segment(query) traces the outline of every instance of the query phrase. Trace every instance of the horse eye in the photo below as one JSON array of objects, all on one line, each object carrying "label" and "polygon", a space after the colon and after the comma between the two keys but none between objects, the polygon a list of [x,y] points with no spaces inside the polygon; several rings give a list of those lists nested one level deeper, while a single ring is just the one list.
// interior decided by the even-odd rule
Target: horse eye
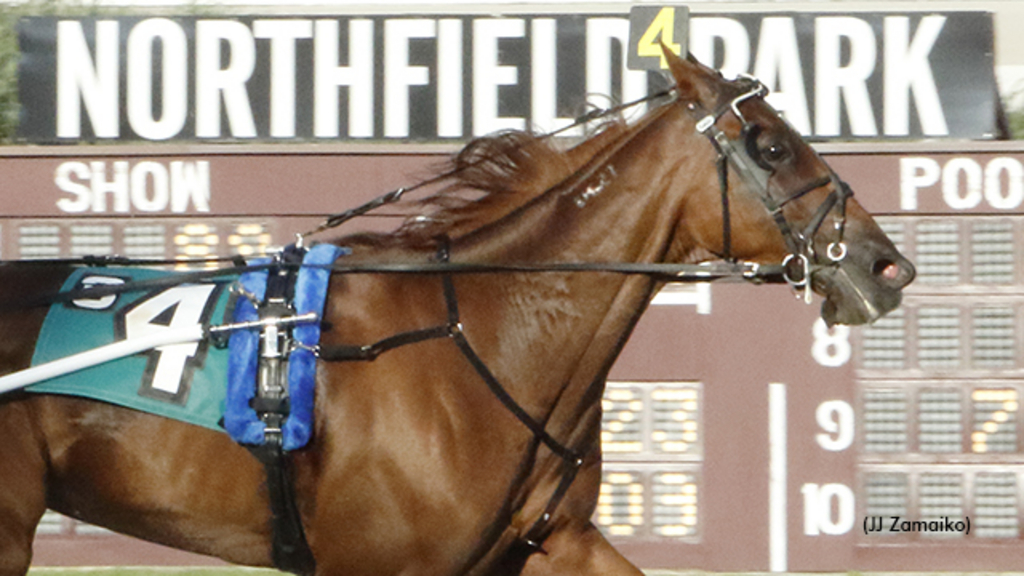
[{"label": "horse eye", "polygon": [[788,154],[788,150],[781,144],[773,144],[761,150],[762,157],[769,162],[778,162],[785,158]]}]

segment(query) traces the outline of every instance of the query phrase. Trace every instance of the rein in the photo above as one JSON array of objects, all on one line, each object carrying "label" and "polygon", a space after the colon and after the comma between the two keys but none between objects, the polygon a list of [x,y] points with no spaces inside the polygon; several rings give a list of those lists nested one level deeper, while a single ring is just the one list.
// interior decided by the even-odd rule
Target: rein
[{"label": "rein", "polygon": [[[575,262],[540,264],[502,264],[462,263],[435,261],[422,263],[313,265],[297,263],[283,263],[236,265],[217,269],[185,272],[166,277],[131,281],[120,284],[99,284],[72,290],[39,295],[25,300],[0,303],[0,313],[61,303],[82,299],[93,299],[145,290],[151,290],[239,275],[248,272],[284,267],[288,269],[309,268],[327,269],[334,273],[349,274],[461,275],[468,274],[523,273],[606,273],[626,275],[644,275],[661,282],[674,283],[745,281],[757,284],[779,284],[787,282],[783,265],[766,265],[753,262],[717,262],[701,264],[638,263],[620,262]],[[81,259],[18,261],[2,261],[0,265],[23,264],[97,265],[100,260],[96,258]],[[150,261],[140,262],[117,259],[111,268],[176,264],[190,261]]]},{"label": "rein", "polygon": [[[320,225],[306,232],[299,234],[297,244],[302,245],[303,238],[337,227],[356,217],[364,215],[381,207],[400,201],[405,194],[445,180],[468,168],[476,166],[485,161],[484,157],[471,162],[451,169],[408,187],[401,187],[381,195],[357,207],[328,216]],[[608,108],[596,108],[574,119],[572,123],[544,134],[540,138],[549,139],[559,134],[590,122],[611,116],[638,105],[664,97],[672,95],[673,89],[668,89]]]}]

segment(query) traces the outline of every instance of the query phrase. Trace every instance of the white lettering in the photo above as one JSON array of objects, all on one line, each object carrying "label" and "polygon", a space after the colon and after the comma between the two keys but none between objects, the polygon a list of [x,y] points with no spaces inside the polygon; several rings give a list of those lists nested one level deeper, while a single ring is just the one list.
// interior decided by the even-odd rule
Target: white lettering
[{"label": "white lettering", "polygon": [[436,38],[436,21],[424,19],[396,19],[385,21],[384,74],[384,136],[401,138],[409,136],[409,87],[429,85],[429,67],[409,65],[409,41],[413,38]]},{"label": "white lettering", "polygon": [[[855,497],[852,490],[844,484],[832,483],[822,485],[807,483],[801,486],[801,492],[804,497],[804,534],[808,536],[831,535],[841,535],[847,533],[853,528],[855,520]],[[835,509],[835,517],[832,516]]]},{"label": "white lettering", "polygon": [[781,112],[793,127],[803,135],[811,135],[811,127],[807,99],[794,22],[792,17],[766,17],[762,21],[758,44],[757,56],[753,74],[763,82],[771,92],[766,100],[774,107]]},{"label": "white lettering", "polygon": [[[981,166],[971,158],[955,158],[946,163],[942,171],[942,189],[943,199],[949,207],[957,210],[970,209],[979,205],[983,196],[983,175]],[[960,196],[961,182],[960,173],[965,176],[965,193]]]},{"label": "white lettering", "polygon": [[918,209],[918,189],[929,187],[940,181],[941,169],[938,162],[930,158],[924,157],[902,157],[900,161],[900,204],[901,210],[913,211]]},{"label": "white lettering", "polygon": [[[251,138],[257,136],[246,85],[255,68],[255,44],[249,28],[241,22],[225,20],[199,20],[196,24],[196,136],[200,138],[215,138],[221,136],[221,101],[222,95],[232,137]],[[229,50],[229,61],[226,68],[221,68],[222,58],[222,42],[227,42]]]},{"label": "white lettering", "polygon": [[57,138],[77,138],[81,136],[81,113],[80,102],[84,105],[91,122],[94,134],[100,138],[115,138],[119,136],[119,25],[117,21],[103,20],[95,22],[96,59],[94,65],[80,21],[58,21],[57,26],[57,120]]},{"label": "white lettering", "polygon": [[936,185],[941,182],[941,196],[946,205],[955,210],[968,210],[980,206],[983,201],[996,210],[1017,210],[1024,202],[1024,165],[1014,157],[994,157],[982,167],[981,162],[969,157],[954,157],[942,165],[935,159],[924,157],[906,157],[900,159],[900,206],[902,210],[917,210],[919,191]]},{"label": "white lettering", "polygon": [[918,27],[913,42],[909,41],[909,18],[902,16],[887,16],[884,21],[885,38],[884,65],[884,132],[890,136],[909,136],[909,93],[913,93],[923,133],[928,136],[948,136],[948,129],[928,57],[946,21],[945,16],[925,16]]},{"label": "white lettering", "polygon": [[[996,157],[985,166],[985,186],[984,195],[987,202],[994,208],[1004,210],[1016,210],[1024,200],[1024,167],[1018,160],[1008,157]],[[1002,175],[1005,171],[1007,184],[1005,195],[1003,192]]]},{"label": "white lettering", "polygon": [[[188,124],[197,138],[294,138],[298,129],[311,121],[312,135],[321,138],[409,137],[419,104],[413,96],[436,81],[437,134],[445,139],[527,127],[527,115],[535,128],[546,132],[569,125],[573,120],[559,116],[558,103],[566,71],[558,69],[558,49],[569,30],[555,17],[464,17],[282,19],[194,19],[194,56],[190,54],[189,24],[162,17],[142,19],[129,30],[123,56],[120,50],[119,20],[57,21],[56,137],[77,138],[90,131],[100,138],[118,138],[122,122],[141,138],[154,141],[180,137]],[[925,136],[947,136],[949,129],[930,59],[945,29],[947,15],[871,16],[828,14],[814,16],[814,72],[804,70],[803,61],[810,61],[793,15],[769,14],[760,18],[759,31],[748,30],[744,21],[726,15],[690,18],[690,50],[700,61],[720,67],[727,77],[751,71],[771,89],[768,99],[801,134],[832,137],[847,131],[854,136],[907,136],[919,126]],[[625,69],[629,22],[624,18],[586,18],[585,92],[628,102],[647,93],[647,73]],[[268,119],[254,118],[250,85],[257,66],[269,70]],[[512,85],[529,91],[529,113],[506,111],[502,98]],[[416,39],[436,39],[436,62],[416,60]],[[514,43],[516,57],[528,50],[529,64],[510,61],[506,54]],[[309,43],[312,38],[313,52],[310,64],[296,60]],[[312,97],[313,111],[297,110],[297,99]],[[872,106],[869,84],[883,88]],[[383,46],[376,46],[375,26],[383,28]],[[465,77],[467,58],[472,58],[472,79]],[[341,105],[347,105],[347,122],[339,119]],[[379,106],[375,100],[380,84],[385,90]],[[297,76],[312,67],[312,78]],[[612,63],[622,61],[622,70],[612,70]]]},{"label": "white lettering", "polygon": [[498,41],[502,38],[522,38],[525,34],[525,22],[521,19],[497,18],[473,20],[473,135],[480,136],[496,131],[508,129],[525,129],[525,119],[520,117],[499,117],[499,95],[500,87],[518,84],[518,67],[499,64]]},{"label": "white lettering", "polygon": [[[572,124],[575,119],[557,117],[557,89],[558,85],[557,66],[557,24],[554,18],[537,18],[532,21],[531,28],[531,121],[535,129],[542,133],[550,132]],[[578,126],[561,134],[568,136],[576,136],[582,134],[582,127]]]},{"label": "white lettering", "polygon": [[[178,24],[166,18],[151,18],[141,22],[131,29],[127,42],[127,117],[132,130],[140,137],[150,140],[164,140],[174,137],[183,129],[187,116],[187,98],[188,75],[186,34]],[[160,73],[160,99],[162,108],[159,121],[154,117],[153,84],[153,59],[156,40],[161,45]]]},{"label": "white lettering", "polygon": [[[868,93],[866,81],[874,72],[877,49],[875,37],[871,26],[865,21],[857,17],[817,17],[815,30],[816,80],[816,100],[815,133],[821,136],[838,136],[840,132],[840,102],[845,103],[852,134],[859,136],[877,136],[877,128],[873,110]],[[841,66],[842,42],[844,38],[848,40],[849,50],[849,61],[846,66]]]},{"label": "white lettering", "polygon": [[[63,162],[56,168],[54,182],[58,189],[73,196],[59,198],[55,203],[62,212],[79,213],[86,211],[127,213],[132,209],[149,213],[169,210],[175,213],[185,213],[190,207],[198,212],[210,212],[210,173],[208,161],[187,162],[183,161],[172,161],[167,165],[146,159],[131,166],[128,161],[113,161],[113,177],[108,181],[107,163],[103,161],[84,162],[76,161]],[[113,197],[109,207],[107,200],[108,193]]]},{"label": "white lettering", "polygon": [[443,19],[438,22],[437,69],[437,132],[439,137],[461,137],[463,133],[463,59],[462,22],[457,19]]},{"label": "white lettering", "polygon": [[[80,161],[62,162],[57,168],[55,174],[55,184],[62,191],[71,194],[76,198],[61,198],[56,201],[57,207],[62,211],[70,213],[77,213],[84,212],[91,207],[91,189],[80,182],[90,178],[89,166]],[[80,181],[71,180],[73,177]]]},{"label": "white lettering", "polygon": [[849,326],[837,325],[829,328],[822,318],[818,318],[814,323],[812,329],[814,340],[811,349],[811,356],[821,365],[827,367],[839,367],[845,365],[850,359],[852,355],[852,348],[849,340],[850,330]]},{"label": "white lettering", "polygon": [[338,86],[348,86],[348,133],[350,137],[364,138],[373,136],[374,126],[373,102],[374,94],[373,72],[374,58],[373,24],[371,20],[354,19],[349,21],[348,66],[339,66],[339,26],[337,20],[317,20],[315,24],[314,59],[314,135],[323,138],[333,138],[339,136],[338,111]]},{"label": "white lettering", "polygon": [[[135,208],[144,212],[158,212],[166,209],[169,199],[168,173],[166,167],[159,163],[151,161],[142,161],[131,168],[131,184],[130,195],[132,204]],[[148,182],[152,179],[152,196],[148,192]]]},{"label": "white lettering", "polygon": [[171,187],[171,211],[177,213],[186,212],[190,200],[197,212],[210,212],[210,174],[208,161],[189,162],[173,161],[170,165]]},{"label": "white lettering", "polygon": [[271,40],[270,85],[270,136],[277,138],[290,138],[295,136],[295,85],[296,71],[295,46],[298,39],[311,38],[313,34],[312,22],[308,20],[256,20],[253,24],[253,35],[258,38]]},{"label": "white lettering", "polygon": [[712,67],[717,62],[715,50],[717,38],[723,42],[722,64],[718,67],[726,77],[734,77],[739,74],[748,72],[751,46],[749,36],[744,26],[735,19],[719,17],[704,17],[690,19],[690,51],[700,61]]},{"label": "white lettering", "polygon": [[[613,67],[612,51],[617,48],[622,65],[620,69],[622,81],[620,101],[625,102],[639,99],[647,94],[647,75],[645,71],[629,70],[626,66],[629,37],[629,23],[627,19],[605,18],[591,18],[586,21],[586,94],[606,99],[601,102],[591,102],[598,107],[607,107],[607,98],[614,96],[612,75]],[[636,106],[635,114],[641,114],[647,109],[646,105]]]},{"label": "white lettering", "polygon": [[820,428],[825,432],[815,434],[815,439],[818,445],[825,450],[836,452],[845,450],[851,446],[854,440],[855,424],[855,417],[853,409],[849,403],[841,400],[831,400],[820,403],[816,411],[816,420]]},{"label": "white lettering", "polygon": [[113,162],[113,177],[111,181],[106,180],[106,163],[101,161],[90,162],[91,175],[92,212],[107,212],[106,194],[111,194],[113,198],[113,211],[121,213],[128,212],[130,204],[129,195],[129,164],[126,160]]}]

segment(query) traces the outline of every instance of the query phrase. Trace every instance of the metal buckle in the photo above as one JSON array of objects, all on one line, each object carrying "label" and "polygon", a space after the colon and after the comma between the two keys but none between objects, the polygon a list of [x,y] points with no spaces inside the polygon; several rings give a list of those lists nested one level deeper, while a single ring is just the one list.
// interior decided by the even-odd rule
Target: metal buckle
[{"label": "metal buckle", "polygon": [[843,242],[833,242],[828,245],[826,252],[831,261],[837,263],[843,260],[847,254],[847,245]]},{"label": "metal buckle", "polygon": [[[803,292],[803,298],[806,304],[812,304],[811,274],[809,258],[804,254],[788,254],[782,263],[783,268],[782,273],[785,280],[793,289],[798,291],[798,298],[801,288]],[[797,280],[792,278],[789,273],[789,263],[795,259],[799,259],[803,273],[802,279]]]},{"label": "metal buckle", "polygon": [[746,74],[741,74],[740,76],[751,80],[755,82],[754,88],[747,92],[738,96],[731,101],[730,107],[735,116],[739,119],[744,126],[747,125],[747,121],[738,108],[739,104],[749,99],[761,96],[767,95],[767,89],[758,79]]},{"label": "metal buckle", "polygon": [[697,132],[701,133],[705,133],[713,127],[717,119],[712,115],[708,115],[703,118],[697,122],[696,127]]}]

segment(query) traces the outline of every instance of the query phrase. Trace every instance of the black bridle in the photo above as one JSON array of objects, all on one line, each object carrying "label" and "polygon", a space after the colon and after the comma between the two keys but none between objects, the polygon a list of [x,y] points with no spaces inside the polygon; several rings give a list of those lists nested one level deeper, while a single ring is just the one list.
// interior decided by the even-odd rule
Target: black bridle
[{"label": "black bridle", "polygon": [[[820,260],[814,248],[814,239],[828,214],[838,207],[839,214],[835,223],[837,239],[828,245],[825,252],[829,261],[827,266],[836,266],[846,257],[847,249],[844,239],[847,200],[854,194],[849,186],[830,168],[828,176],[812,181],[796,192],[780,200],[775,198],[770,190],[776,170],[763,156],[756,142],[761,127],[746,120],[739,107],[743,102],[753,99],[764,100],[768,93],[767,88],[754,77],[744,76],[736,80],[743,90],[740,94],[713,111],[707,111],[699,103],[691,102],[685,105],[696,121],[696,130],[708,138],[718,155],[717,162],[722,208],[723,238],[722,259],[733,262],[731,220],[729,201],[728,169],[730,165],[739,177],[764,205],[781,232],[789,253],[782,262],[784,279],[795,289],[804,291],[804,300],[810,304],[812,277],[812,264],[817,265]],[[784,208],[789,204],[830,183],[833,188],[803,229],[794,228],[784,215]],[[730,112],[741,124],[741,140],[735,140],[728,137],[717,125],[720,118]],[[793,262],[799,266],[796,274],[792,269]]]}]

